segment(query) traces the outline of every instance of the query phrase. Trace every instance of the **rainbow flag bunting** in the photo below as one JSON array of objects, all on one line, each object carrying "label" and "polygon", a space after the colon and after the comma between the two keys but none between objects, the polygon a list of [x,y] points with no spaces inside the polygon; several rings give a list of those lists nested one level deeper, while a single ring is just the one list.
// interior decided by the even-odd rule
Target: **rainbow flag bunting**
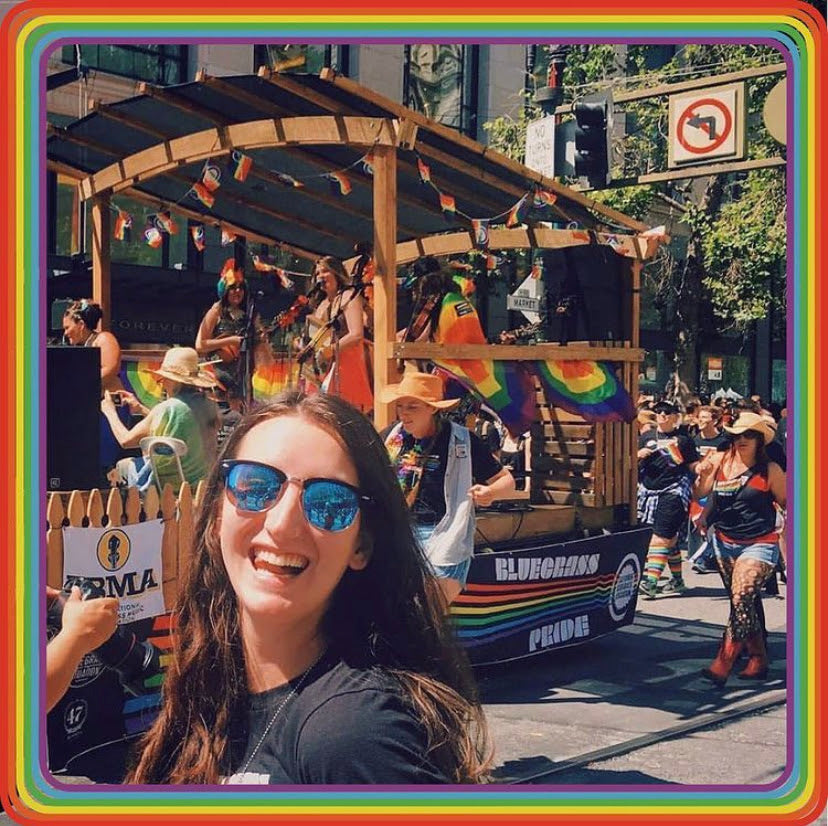
[{"label": "rainbow flag bunting", "polygon": [[511,209],[506,220],[506,226],[511,228],[523,223],[525,217],[528,210],[529,200],[528,194],[522,197]]},{"label": "rainbow flag bunting", "polygon": [[631,421],[635,416],[634,404],[609,363],[583,360],[533,362],[533,368],[549,403],[581,416],[589,421]]},{"label": "rainbow flag bunting", "polygon": [[485,263],[487,271],[492,271],[496,269],[500,263],[500,259],[496,256],[491,254],[487,254]]},{"label": "rainbow flag bunting", "polygon": [[221,232],[221,246],[228,246],[236,241],[237,237],[235,233],[227,229],[222,227]]},{"label": "rainbow flag bunting", "polygon": [[162,233],[154,225],[150,224],[145,229],[143,233],[144,240],[150,247],[155,248],[159,247],[162,243],[163,239]]},{"label": "rainbow flag bunting", "polygon": [[220,167],[214,163],[206,161],[202,174],[201,182],[205,188],[211,192],[215,192],[220,187],[221,171]]},{"label": "rainbow flag bunting", "polygon": [[547,190],[538,188],[533,192],[533,207],[537,209],[544,209],[553,205],[557,201],[557,196],[553,193]]},{"label": "rainbow flag bunting", "polygon": [[178,234],[179,229],[177,224],[173,218],[170,212],[158,212],[155,217],[155,224],[158,229],[171,235],[175,235]]},{"label": "rainbow flag bunting", "polygon": [[284,269],[277,267],[274,271],[274,273],[281,286],[285,289],[290,289],[294,287],[294,283],[289,277],[287,273]]},{"label": "rainbow flag bunting", "polygon": [[373,154],[370,152],[364,155],[361,159],[363,170],[367,175],[374,176],[374,165]]},{"label": "rainbow flag bunting", "polygon": [[252,167],[252,159],[248,156],[238,150],[233,150],[230,155],[229,164],[231,170],[234,178],[240,182],[244,182]]},{"label": "rainbow flag bunting", "polygon": [[426,183],[431,183],[431,174],[429,166],[419,157],[417,159],[417,167],[421,183],[428,184]]},{"label": "rainbow flag bunting", "polygon": [[263,256],[257,255],[253,255],[252,258],[254,266],[254,269],[260,272],[273,272],[278,269],[277,265],[271,262]]},{"label": "rainbow flag bunting", "polygon": [[200,252],[205,249],[205,233],[203,225],[192,225],[190,231],[194,246]]},{"label": "rainbow flag bunting", "polygon": [[472,226],[474,234],[474,242],[475,246],[482,249],[486,249],[489,244],[489,219],[471,219]]},{"label": "rainbow flag bunting", "polygon": [[114,233],[114,237],[120,241],[128,241],[132,224],[132,216],[123,210],[118,210],[118,214],[115,222]]},{"label": "rainbow flag bunting", "polygon": [[287,173],[275,172],[275,176],[278,181],[284,185],[289,187],[300,188],[304,187],[304,183],[303,183]]},{"label": "rainbow flag bunting", "polygon": [[537,259],[533,262],[531,272],[531,277],[536,280],[541,279],[543,272],[543,265],[541,259]]},{"label": "rainbow flag bunting", "polygon": [[192,197],[200,202],[209,209],[214,205],[215,197],[206,185],[201,182],[195,182],[190,191]]},{"label": "rainbow flag bunting", "polygon": [[455,218],[456,210],[455,200],[453,196],[442,193],[440,193],[440,205],[445,219],[450,222]]},{"label": "rainbow flag bunting", "polygon": [[324,176],[330,181],[332,191],[336,194],[346,196],[351,193],[352,187],[350,181],[346,175],[340,171],[333,171],[335,172],[328,173]]}]

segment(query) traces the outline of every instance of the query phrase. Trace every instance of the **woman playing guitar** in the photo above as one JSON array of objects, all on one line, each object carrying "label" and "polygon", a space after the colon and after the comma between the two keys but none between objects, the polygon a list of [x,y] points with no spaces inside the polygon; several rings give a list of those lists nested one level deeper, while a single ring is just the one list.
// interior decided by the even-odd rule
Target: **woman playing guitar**
[{"label": "woman playing guitar", "polygon": [[[220,357],[222,363],[215,363],[215,376],[227,392],[229,397],[246,398],[243,360],[241,356],[241,348],[248,325],[248,300],[247,287],[242,269],[235,267],[233,259],[228,259],[217,285],[218,300],[207,311],[199,327],[194,346],[201,356]],[[263,332],[260,320],[257,313],[252,321],[258,334]]]},{"label": "woman playing guitar", "polygon": [[313,344],[315,369],[312,376],[304,369],[306,384],[318,384],[321,390],[340,396],[366,414],[373,408],[373,397],[363,354],[364,330],[363,299],[358,290],[353,287],[341,261],[333,256],[324,256],[315,263],[314,274],[317,287],[321,292],[321,299],[308,318],[308,332]]}]

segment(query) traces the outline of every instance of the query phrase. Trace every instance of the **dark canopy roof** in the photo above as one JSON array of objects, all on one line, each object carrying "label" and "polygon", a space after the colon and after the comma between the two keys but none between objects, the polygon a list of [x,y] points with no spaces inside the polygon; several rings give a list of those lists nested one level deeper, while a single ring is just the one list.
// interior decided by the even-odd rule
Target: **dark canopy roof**
[{"label": "dark canopy roof", "polygon": [[[356,243],[373,239],[373,181],[362,162],[375,142],[398,146],[397,193],[398,242],[449,232],[472,231],[470,218],[493,219],[492,224],[504,224],[509,211],[537,186],[556,195],[553,206],[530,210],[521,217],[526,224],[542,221],[591,229],[605,227],[636,233],[645,226],[606,207],[376,93],[324,69],[321,77],[272,74],[263,69],[258,75],[214,77],[201,74],[195,82],[160,89],[142,83],[140,95],[112,104],[94,106],[94,111],[66,127],[50,126],[47,150],[50,167],[83,180],[83,197],[110,191],[116,206],[118,192],[143,200],[152,208],[167,208],[206,223],[226,225],[256,241],[278,244],[306,257],[327,254],[347,258]],[[189,192],[211,156],[222,170],[221,185],[209,210]],[[235,181],[225,165],[234,146],[252,159],[252,170],[244,182]],[[352,189],[348,195],[339,194],[328,174],[343,171]],[[449,221],[440,206],[440,193],[455,199],[456,213]],[[190,140],[185,150],[173,151],[171,142],[201,133],[201,141]],[[252,134],[277,133],[280,142],[251,140]],[[429,168],[432,185],[422,183],[418,158]],[[304,183],[302,187],[292,186],[283,175]],[[287,119],[296,119],[296,134]]]}]

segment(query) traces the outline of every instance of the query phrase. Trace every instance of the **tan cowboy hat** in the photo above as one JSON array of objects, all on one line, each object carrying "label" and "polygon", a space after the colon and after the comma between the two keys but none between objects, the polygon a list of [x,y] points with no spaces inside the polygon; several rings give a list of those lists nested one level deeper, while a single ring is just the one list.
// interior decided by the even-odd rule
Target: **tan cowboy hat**
[{"label": "tan cowboy hat", "polygon": [[401,383],[389,385],[380,393],[380,401],[384,403],[392,403],[403,398],[413,398],[439,410],[456,407],[459,403],[460,399],[443,400],[443,381],[438,375],[406,370]]},{"label": "tan cowboy hat", "polygon": [[204,388],[215,386],[216,380],[207,372],[202,370],[198,360],[198,354],[194,348],[186,347],[173,347],[166,352],[160,368],[151,372],[156,375],[178,382]]},{"label": "tan cowboy hat", "polygon": [[741,434],[749,430],[753,430],[759,432],[763,435],[765,445],[769,444],[773,439],[775,435],[775,428],[771,427],[767,420],[762,416],[753,412],[745,411],[740,413],[737,419],[729,426],[725,425],[724,430],[729,433],[735,435]]}]

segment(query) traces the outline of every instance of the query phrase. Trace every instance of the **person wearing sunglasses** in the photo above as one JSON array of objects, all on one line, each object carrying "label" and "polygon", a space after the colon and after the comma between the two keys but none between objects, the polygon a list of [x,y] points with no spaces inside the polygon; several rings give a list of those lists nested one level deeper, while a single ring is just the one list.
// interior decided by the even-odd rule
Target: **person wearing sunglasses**
[{"label": "person wearing sunglasses", "polygon": [[[217,285],[218,300],[206,312],[199,327],[194,346],[200,356],[216,361],[213,369],[218,381],[227,394],[243,400],[247,398],[242,353],[242,346],[250,321],[248,317],[248,290],[243,271],[240,267],[236,267],[234,259],[227,259]],[[259,334],[259,344],[264,344],[263,326],[257,312],[252,321],[253,327]],[[257,359],[269,354],[256,352]]]},{"label": "person wearing sunglasses", "polygon": [[208,482],[195,530],[196,546],[179,592],[177,645],[164,685],[160,714],[144,740],[140,757],[127,783],[330,784],[405,784],[478,782],[486,768],[485,725],[467,663],[445,625],[437,594],[411,530],[405,503],[379,438],[369,421],[337,396],[288,392],[243,418],[228,440]]},{"label": "person wearing sunglasses", "polygon": [[699,529],[711,537],[719,570],[730,600],[730,614],[717,655],[701,674],[718,685],[724,685],[742,651],[746,650],[749,657],[747,665],[738,676],[743,679],[764,679],[769,668],[760,598],[763,585],[773,573],[779,556],[779,537],[777,527],[777,506],[784,509],[786,502],[786,474],[779,465],[768,459],[766,447],[774,437],[774,430],[762,416],[753,412],[742,412],[734,423],[724,427],[731,440],[726,451],[714,453],[709,469],[702,473],[696,483],[696,494],[709,497],[698,523]]}]

